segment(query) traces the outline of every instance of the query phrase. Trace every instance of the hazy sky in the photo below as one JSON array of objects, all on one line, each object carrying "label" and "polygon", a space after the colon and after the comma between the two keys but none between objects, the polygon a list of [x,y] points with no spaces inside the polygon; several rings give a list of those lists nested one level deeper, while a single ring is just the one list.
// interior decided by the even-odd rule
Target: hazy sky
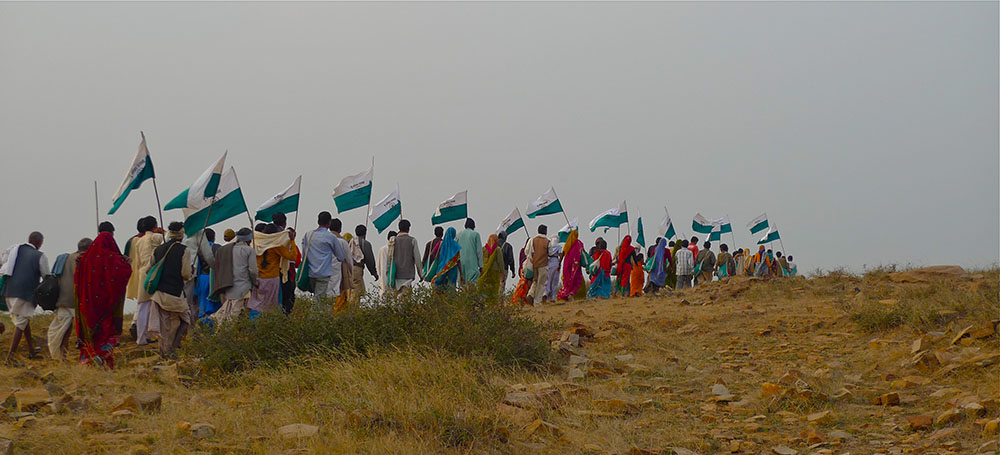
[{"label": "hazy sky", "polygon": [[[0,3],[0,140],[3,246],[24,241],[31,230],[43,231],[50,259],[94,233],[93,180],[99,181],[101,211],[105,213],[145,130],[163,204],[187,186],[227,148],[251,210],[303,174],[301,229],[314,227],[317,211],[332,209],[331,191],[342,177],[366,169],[374,155],[376,201],[400,184],[404,216],[414,221],[414,235],[425,242],[437,202],[468,188],[471,213],[484,233],[492,232],[506,214],[555,185],[569,215],[585,222],[626,198],[633,217],[641,209],[650,240],[667,205],[679,231],[691,234],[691,216],[732,217],[739,247],[752,242],[744,223],[766,210],[802,270],[887,263],[990,265],[1000,256],[1000,120],[998,3],[863,2],[853,3],[446,3]],[[156,213],[152,187],[147,183],[111,219],[118,227],[119,243],[132,234],[137,217]],[[365,220],[363,209],[341,215],[350,227]],[[539,218],[554,230],[565,224],[561,216]],[[249,222],[239,217],[216,228],[239,227]],[[165,212],[166,221],[181,219],[180,211]]]}]

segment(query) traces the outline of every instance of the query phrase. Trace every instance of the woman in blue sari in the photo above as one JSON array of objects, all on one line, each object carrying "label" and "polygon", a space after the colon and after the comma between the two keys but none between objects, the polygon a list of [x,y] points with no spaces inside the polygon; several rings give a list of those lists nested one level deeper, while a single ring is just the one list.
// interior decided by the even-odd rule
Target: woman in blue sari
[{"label": "woman in blue sari", "polygon": [[667,239],[660,238],[654,249],[654,254],[652,260],[652,266],[650,270],[649,281],[649,293],[656,294],[662,288],[663,288],[667,278],[669,265],[666,256],[667,252],[666,248],[667,244]]},{"label": "woman in blue sari", "polygon": [[424,273],[425,279],[431,282],[433,287],[440,290],[454,290],[459,277],[460,252],[461,248],[456,240],[457,232],[452,226],[446,232],[442,240],[437,247],[436,258],[433,262],[429,263]]},{"label": "woman in blue sari", "polygon": [[610,276],[612,264],[612,255],[607,249],[607,244],[603,239],[599,239],[596,243],[596,249],[592,255],[591,273],[593,277],[588,290],[587,299],[596,298],[607,299],[611,296],[613,285]]}]

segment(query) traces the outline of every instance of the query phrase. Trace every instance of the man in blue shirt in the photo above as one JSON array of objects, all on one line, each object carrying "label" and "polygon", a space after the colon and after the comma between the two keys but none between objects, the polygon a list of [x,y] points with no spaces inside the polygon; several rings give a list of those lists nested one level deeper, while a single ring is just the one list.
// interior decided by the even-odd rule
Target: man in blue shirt
[{"label": "man in blue shirt", "polygon": [[348,252],[342,245],[337,236],[330,231],[332,216],[329,212],[324,211],[318,214],[318,228],[305,234],[302,240],[304,255],[309,264],[309,278],[310,286],[316,298],[331,297],[337,295],[331,287],[331,279],[334,274],[333,268],[335,263],[339,267],[340,263],[348,259]]}]

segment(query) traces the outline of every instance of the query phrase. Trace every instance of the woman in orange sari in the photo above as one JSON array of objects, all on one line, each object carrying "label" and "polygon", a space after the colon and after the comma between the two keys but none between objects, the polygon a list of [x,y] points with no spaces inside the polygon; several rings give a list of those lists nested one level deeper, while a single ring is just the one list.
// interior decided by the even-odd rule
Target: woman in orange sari
[{"label": "woman in orange sari", "polygon": [[[524,264],[527,258],[525,254],[525,248],[523,247],[520,253],[519,270],[518,274],[520,279],[512,294],[510,303],[519,305],[527,303],[526,297],[531,285],[531,281],[525,277],[524,272],[525,271]],[[527,240],[525,246],[527,246]]]},{"label": "woman in orange sari", "polygon": [[631,268],[630,287],[629,297],[637,297],[642,295],[642,291],[645,285],[645,277],[643,255],[637,252],[634,256],[634,261]]},{"label": "woman in orange sari", "polygon": [[74,281],[77,297],[75,325],[77,336],[81,342],[80,363],[85,364],[93,364],[105,366],[110,369],[114,367],[113,350],[122,332],[123,307],[126,290],[132,270],[127,260],[121,253],[110,232],[101,232],[84,254],[79,257],[74,276]]}]

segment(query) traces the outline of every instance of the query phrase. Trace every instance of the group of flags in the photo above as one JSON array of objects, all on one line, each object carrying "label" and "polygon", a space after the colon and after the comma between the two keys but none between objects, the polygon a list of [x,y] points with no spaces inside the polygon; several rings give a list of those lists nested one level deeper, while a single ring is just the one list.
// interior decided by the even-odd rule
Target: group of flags
[{"label": "group of flags", "polygon": [[[192,185],[170,200],[162,209],[167,210],[181,209],[184,214],[184,227],[189,236],[206,228],[249,211],[234,167],[225,168],[225,163],[228,152],[226,152],[199,176]],[[153,180],[155,189],[155,172],[143,134],[137,154],[125,178],[113,197],[113,203],[109,214],[115,214],[132,190],[137,189],[147,180]],[[256,219],[269,221],[274,213],[290,213],[298,210],[299,195],[301,186],[301,175],[292,184],[279,193],[263,203],[257,211]]]},{"label": "group of flags", "polygon": [[763,231],[766,231],[763,237],[758,240],[757,244],[762,245],[776,241],[780,241],[781,238],[776,226],[772,223],[770,223],[766,213],[761,215],[748,222],[747,226],[752,235],[756,235]]},{"label": "group of flags", "polygon": [[[226,152],[218,160],[202,173],[192,185],[172,199],[164,206],[164,210],[181,209],[185,217],[185,231],[191,236],[205,228],[249,211],[234,168],[225,169]],[[372,167],[360,173],[344,178],[333,192],[334,203],[339,213],[368,206],[368,218],[380,234],[403,215],[399,186],[375,204],[371,204],[374,170],[374,159]],[[114,195],[110,214],[114,214],[133,190],[137,189],[147,180],[152,180],[155,188],[155,173],[143,133],[138,151],[122,183]],[[571,231],[579,228],[579,218],[570,221],[554,188],[550,188],[528,205],[525,213],[529,219],[547,215],[563,214],[567,222],[557,233],[561,241],[565,241]],[[298,176],[293,183],[260,205],[253,219],[268,222],[276,212],[286,214],[298,211],[302,176]],[[468,218],[468,190],[455,194],[439,204],[431,219],[433,226]],[[729,217],[710,220],[697,212],[692,221],[692,231],[708,235],[708,241],[720,241],[722,234],[734,232]],[[606,230],[630,224],[627,203],[624,199],[620,204],[597,215],[588,225],[591,232],[602,227]],[[747,225],[751,235],[765,234],[757,243],[764,244],[781,240],[775,224],[769,222],[766,213],[751,220]],[[515,207],[499,224],[497,231],[512,234],[520,229],[527,229],[519,209]],[[664,216],[657,230],[659,237],[671,239],[677,235],[668,211],[664,206]],[[637,216],[637,243],[646,247],[642,215]]]}]

